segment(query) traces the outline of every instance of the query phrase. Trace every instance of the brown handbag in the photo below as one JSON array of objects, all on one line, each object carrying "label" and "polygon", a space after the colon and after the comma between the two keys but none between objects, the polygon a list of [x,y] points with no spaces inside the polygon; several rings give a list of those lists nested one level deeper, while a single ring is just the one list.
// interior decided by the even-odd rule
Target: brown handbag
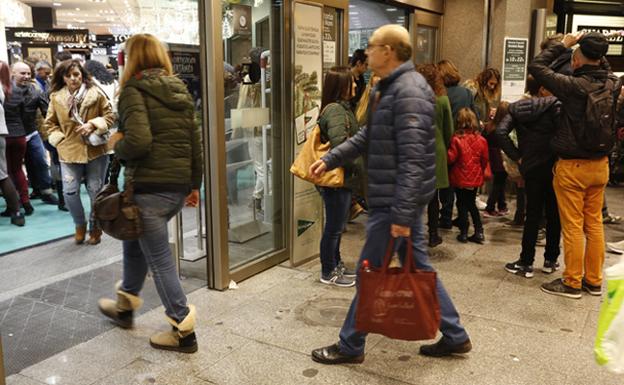
[{"label": "brown handbag", "polygon": [[142,223],[140,210],[133,199],[133,188],[132,183],[127,179],[125,183],[125,190],[120,192],[118,188],[118,177],[120,172],[121,166],[119,159],[115,157],[111,166],[111,174],[109,184],[105,185],[102,189],[96,196],[94,204],[94,215],[99,227],[107,234],[114,238],[121,240],[135,240],[139,238],[142,233]]},{"label": "brown handbag", "polygon": [[[336,188],[344,186],[344,169],[340,167],[327,171],[320,176],[315,176],[309,172],[310,166],[316,161],[320,159],[331,149],[329,141],[322,144],[320,125],[317,123],[311,131],[302,148],[290,168],[290,172],[299,178],[319,186]],[[325,111],[324,109],[321,114]]]},{"label": "brown handbag", "polygon": [[441,317],[436,288],[436,273],[432,271],[416,270],[414,266],[411,240],[407,238],[407,251],[403,267],[390,267],[394,245],[394,238],[390,242],[381,268],[369,268],[365,266],[360,267],[358,279],[359,285],[359,295],[356,311],[356,329],[361,332],[381,334],[390,338],[413,341],[434,339],[439,328]]}]

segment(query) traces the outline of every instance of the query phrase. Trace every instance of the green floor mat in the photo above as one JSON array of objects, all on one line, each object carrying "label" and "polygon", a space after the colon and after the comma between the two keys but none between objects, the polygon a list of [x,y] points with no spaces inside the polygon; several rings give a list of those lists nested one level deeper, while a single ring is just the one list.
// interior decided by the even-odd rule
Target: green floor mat
[{"label": "green floor mat", "polygon": [[[0,256],[12,252],[25,248],[48,242],[73,235],[75,230],[72,218],[69,212],[59,211],[56,205],[48,205],[37,199],[31,201],[35,210],[32,215],[26,217],[26,224],[23,228],[11,225],[10,218],[0,217]],[[89,198],[85,187],[81,185],[81,198],[84,206],[88,208],[89,202]],[[3,200],[0,199],[0,210],[4,211],[6,207]],[[85,214],[89,215],[89,210],[85,208]]]}]

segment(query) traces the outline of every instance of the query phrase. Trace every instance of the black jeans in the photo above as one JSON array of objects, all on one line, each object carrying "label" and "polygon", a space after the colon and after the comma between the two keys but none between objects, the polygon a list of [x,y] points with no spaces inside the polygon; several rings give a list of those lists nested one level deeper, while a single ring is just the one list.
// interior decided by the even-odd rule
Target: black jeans
[{"label": "black jeans", "polygon": [[439,199],[441,203],[440,216],[440,222],[448,227],[451,227],[453,207],[454,202],[455,190],[452,186],[447,188],[441,189],[439,191]]},{"label": "black jeans", "polygon": [[505,187],[507,176],[507,174],[505,171],[493,172],[493,181],[492,190],[489,195],[487,203],[486,211],[494,211],[498,206],[498,210],[506,210],[507,208],[505,197]]},{"label": "black jeans", "polygon": [[468,213],[470,213],[474,225],[475,231],[482,231],[483,229],[479,212],[476,206],[476,202],[477,188],[468,189],[456,188],[455,191],[457,198],[459,216],[458,218],[460,231],[463,233],[467,233],[469,225],[468,220]]},{"label": "black jeans", "polygon": [[560,254],[560,250],[559,246],[561,233],[561,229],[556,196],[553,187],[553,177],[551,167],[540,167],[540,168],[532,170],[525,175],[525,187],[527,199],[527,203],[526,218],[524,226],[522,242],[522,249],[520,257],[522,263],[526,265],[532,265],[535,258],[535,247],[537,239],[538,231],[542,215],[545,210],[546,226],[546,245],[544,255],[545,260],[555,262]]},{"label": "black jeans", "polygon": [[428,224],[429,234],[438,234],[438,230],[440,210],[440,203],[439,201],[440,197],[439,195],[441,190],[435,190],[434,195],[428,205]]}]

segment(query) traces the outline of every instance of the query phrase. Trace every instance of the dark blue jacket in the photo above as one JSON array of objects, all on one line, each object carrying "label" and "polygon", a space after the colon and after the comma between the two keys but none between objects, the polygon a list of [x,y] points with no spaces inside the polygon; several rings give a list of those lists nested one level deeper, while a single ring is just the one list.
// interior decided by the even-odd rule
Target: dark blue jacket
[{"label": "dark blue jacket", "polygon": [[368,202],[371,209],[390,209],[393,224],[408,226],[413,224],[432,197],[435,187],[435,139],[434,120],[435,95],[423,77],[415,71],[413,63],[409,61],[398,67],[387,77],[381,80],[373,91],[371,114],[369,124],[348,140],[332,150],[322,158],[329,170],[337,167],[367,152],[368,188]]}]

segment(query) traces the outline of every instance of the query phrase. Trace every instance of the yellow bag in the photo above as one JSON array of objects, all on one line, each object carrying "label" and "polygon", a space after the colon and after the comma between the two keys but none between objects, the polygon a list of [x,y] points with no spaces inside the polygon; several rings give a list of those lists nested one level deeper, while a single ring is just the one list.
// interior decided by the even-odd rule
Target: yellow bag
[{"label": "yellow bag", "polygon": [[309,173],[309,169],[312,164],[326,154],[330,149],[330,145],[329,141],[325,143],[321,143],[321,132],[320,127],[317,123],[311,131],[302,148],[290,168],[290,172],[296,176],[304,180],[319,186],[336,188],[344,186],[344,170],[340,167],[326,172],[322,175],[318,177]]}]

